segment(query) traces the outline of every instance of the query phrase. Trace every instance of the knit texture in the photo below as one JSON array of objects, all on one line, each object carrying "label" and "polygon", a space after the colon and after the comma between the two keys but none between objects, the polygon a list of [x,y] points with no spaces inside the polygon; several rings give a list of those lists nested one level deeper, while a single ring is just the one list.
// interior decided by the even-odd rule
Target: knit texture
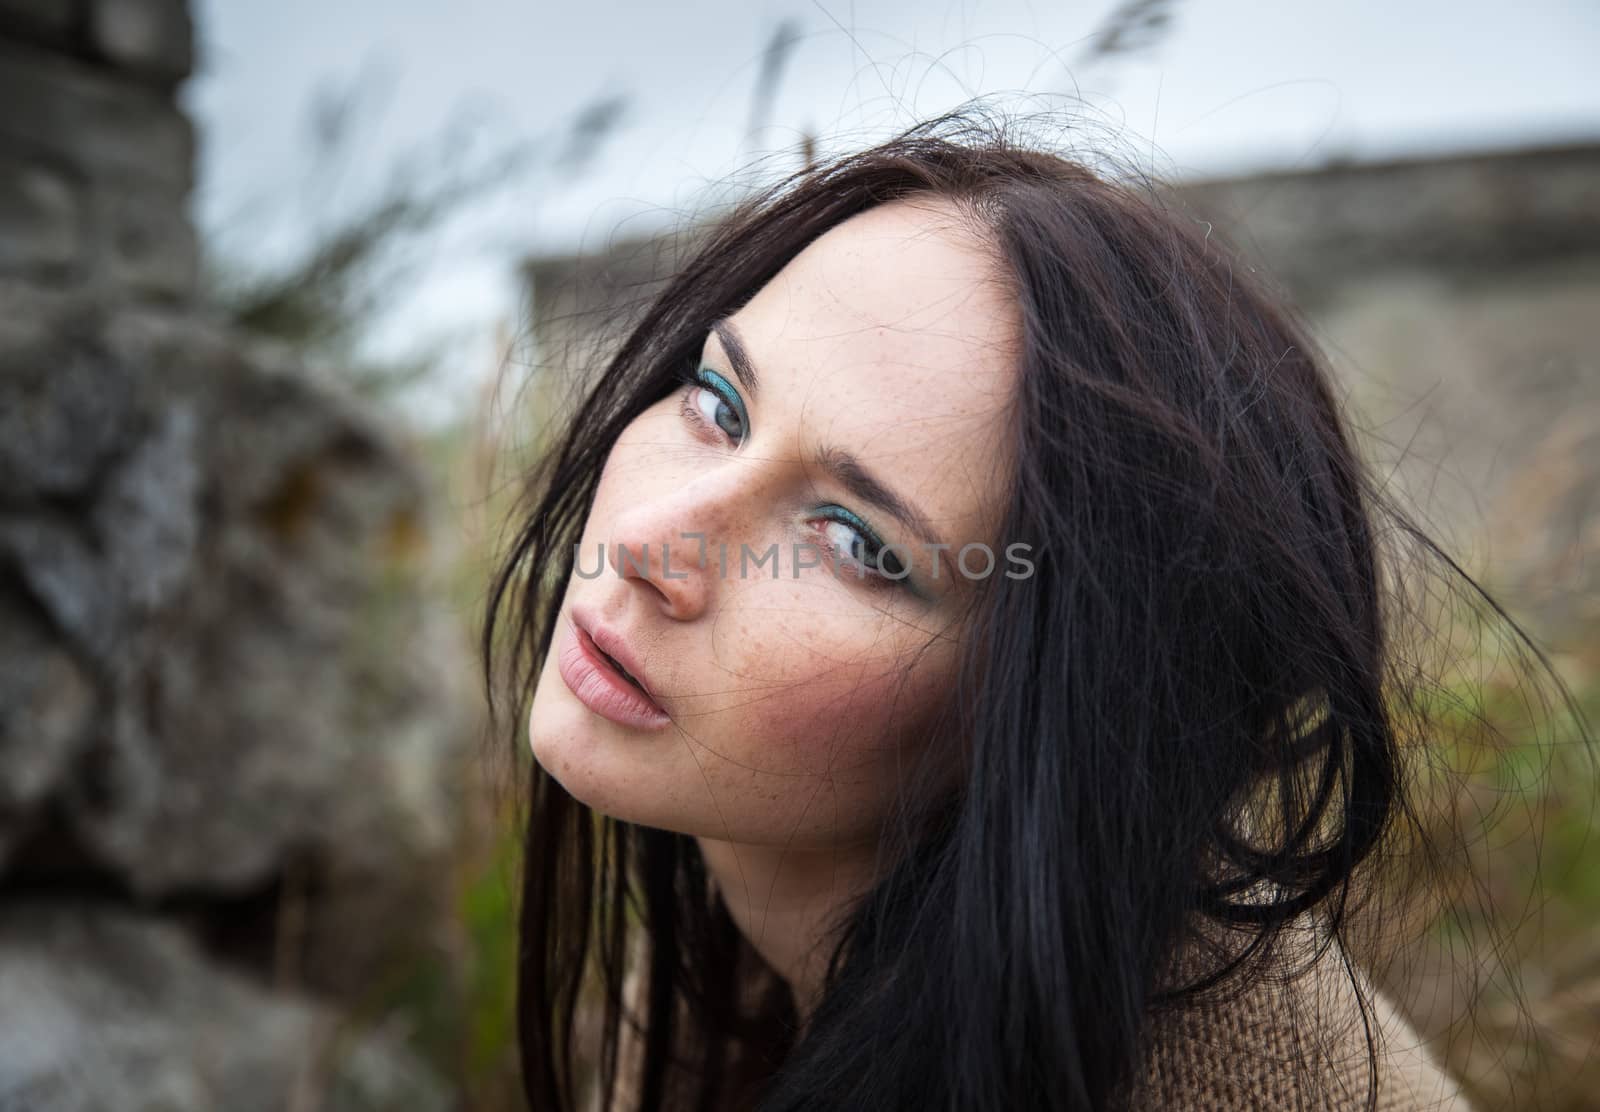
[{"label": "knit texture", "polygon": [[[1469,1103],[1392,1001],[1353,968],[1347,969],[1337,945],[1330,946],[1311,967],[1292,979],[1258,979],[1233,997],[1192,1005],[1155,1021],[1151,1047],[1132,1108],[1226,1112],[1263,1109],[1355,1110],[1368,1108],[1369,1086],[1376,1081],[1375,1108],[1381,1112],[1471,1112]],[[1369,1030],[1375,1051],[1376,1076],[1369,1055]],[[1367,1023],[1363,1021],[1359,1000],[1368,1003]]]}]

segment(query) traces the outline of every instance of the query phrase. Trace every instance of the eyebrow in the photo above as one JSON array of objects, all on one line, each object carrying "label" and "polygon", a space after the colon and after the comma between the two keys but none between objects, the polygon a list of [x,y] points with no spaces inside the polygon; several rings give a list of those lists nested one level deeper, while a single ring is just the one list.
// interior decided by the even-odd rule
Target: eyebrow
[{"label": "eyebrow", "polygon": [[711,327],[728,357],[735,375],[744,386],[747,392],[753,396],[759,393],[759,376],[754,365],[737,333],[728,318],[723,318],[714,322]]},{"label": "eyebrow", "polygon": [[[878,478],[851,452],[839,446],[826,446],[816,455],[816,463],[857,498],[874,505],[894,518],[926,546],[949,548],[939,538],[927,517]],[[710,326],[727,355],[735,375],[751,395],[759,391],[759,374],[730,320],[723,317]]]}]

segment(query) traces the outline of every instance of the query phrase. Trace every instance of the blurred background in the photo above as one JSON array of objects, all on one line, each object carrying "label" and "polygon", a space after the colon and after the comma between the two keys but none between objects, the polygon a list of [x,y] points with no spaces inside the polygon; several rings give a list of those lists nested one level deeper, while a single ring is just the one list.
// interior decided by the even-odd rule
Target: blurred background
[{"label": "blurred background", "polygon": [[[1371,461],[1439,541],[1529,629],[1592,717],[1600,719],[1600,40],[1600,7],[1588,2],[1251,5],[1223,0],[734,3],[557,5],[526,0],[0,0],[0,1108],[515,1109],[513,739],[487,737],[475,639],[495,545],[503,540],[518,475],[541,448],[562,398],[721,206],[817,158],[862,145],[976,98],[1107,173],[1159,182],[1164,197],[1242,253],[1303,309],[1333,366]],[[1600,1108],[1600,856],[1593,847],[1594,774],[1550,744],[1576,734],[1511,697],[1496,634],[1451,626],[1457,776],[1430,784],[1455,820],[1470,825],[1515,795],[1527,837],[1479,841],[1421,926],[1440,954],[1472,953],[1477,930],[1511,941],[1482,983],[1449,961],[1387,985],[1483,1107]]]}]

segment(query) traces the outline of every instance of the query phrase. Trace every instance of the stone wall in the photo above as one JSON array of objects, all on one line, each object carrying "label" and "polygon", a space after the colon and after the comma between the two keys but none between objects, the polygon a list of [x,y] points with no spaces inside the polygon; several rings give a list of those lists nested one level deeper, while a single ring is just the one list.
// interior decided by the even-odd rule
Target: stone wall
[{"label": "stone wall", "polygon": [[192,67],[192,36],[187,4],[179,0],[0,0],[0,221],[0,271],[110,293],[183,301],[194,294],[197,241],[185,207],[193,179],[194,132],[174,100],[174,90]]},{"label": "stone wall", "polygon": [[0,1108],[437,1108],[448,1104],[444,1088],[397,1037],[348,1023],[349,1007],[433,943],[450,883],[445,863],[459,817],[471,652],[441,598],[429,545],[433,514],[422,475],[404,448],[361,406],[204,319],[196,286],[196,239],[187,215],[195,139],[175,95],[193,60],[191,19],[183,0],[0,0]]}]

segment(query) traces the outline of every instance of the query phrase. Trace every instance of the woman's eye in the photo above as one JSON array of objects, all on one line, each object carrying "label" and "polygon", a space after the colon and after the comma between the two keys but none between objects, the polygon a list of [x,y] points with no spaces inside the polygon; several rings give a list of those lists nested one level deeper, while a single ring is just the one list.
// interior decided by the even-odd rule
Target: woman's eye
[{"label": "woman's eye", "polygon": [[714,428],[732,440],[736,446],[742,442],[748,434],[748,423],[742,401],[736,389],[722,376],[703,366],[688,377],[689,390],[684,397],[683,411],[709,428]]},{"label": "woman's eye", "polygon": [[736,410],[726,400],[710,389],[702,386],[697,388],[694,393],[693,404],[707,423],[719,429],[737,443],[743,439],[744,433],[743,421]]},{"label": "woman's eye", "polygon": [[871,571],[895,580],[903,578],[907,570],[901,560],[892,551],[885,551],[885,546],[844,521],[829,520],[822,531],[832,546],[846,557]]}]

